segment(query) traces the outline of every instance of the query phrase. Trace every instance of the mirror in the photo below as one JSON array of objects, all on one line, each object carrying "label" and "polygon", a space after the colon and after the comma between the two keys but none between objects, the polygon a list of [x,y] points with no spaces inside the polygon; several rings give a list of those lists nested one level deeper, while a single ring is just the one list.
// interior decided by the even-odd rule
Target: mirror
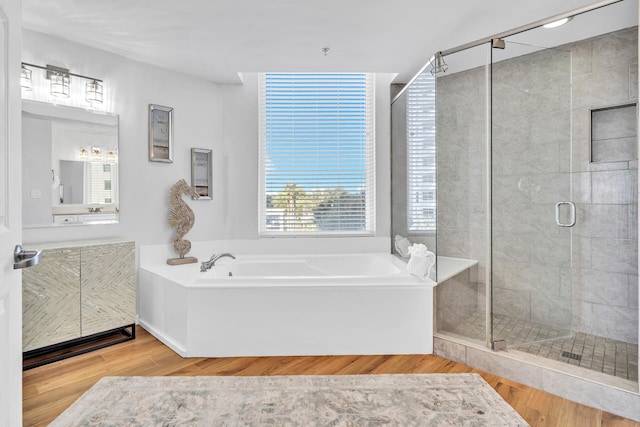
[{"label": "mirror", "polygon": [[32,101],[23,100],[22,118],[23,190],[23,227],[28,228],[48,226],[106,224],[117,223],[119,216],[118,187],[118,115]]}]

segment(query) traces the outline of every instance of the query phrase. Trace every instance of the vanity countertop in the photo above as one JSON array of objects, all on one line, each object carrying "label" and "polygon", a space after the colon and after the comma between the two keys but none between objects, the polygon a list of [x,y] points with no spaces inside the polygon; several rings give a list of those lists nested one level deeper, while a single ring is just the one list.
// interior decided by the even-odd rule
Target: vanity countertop
[{"label": "vanity countertop", "polygon": [[37,248],[38,249],[54,249],[69,248],[93,246],[111,244],[123,243],[132,241],[128,239],[118,238],[110,238],[108,239],[102,239],[80,240],[56,242],[42,243],[30,243],[24,245],[25,249]]},{"label": "vanity countertop", "polygon": [[[74,215],[107,214],[113,214],[117,213],[116,206],[114,205],[107,205],[109,206],[101,205],[60,205],[52,207],[52,215]],[[90,212],[88,209],[90,208],[94,209],[97,208],[101,208],[100,212]]]}]

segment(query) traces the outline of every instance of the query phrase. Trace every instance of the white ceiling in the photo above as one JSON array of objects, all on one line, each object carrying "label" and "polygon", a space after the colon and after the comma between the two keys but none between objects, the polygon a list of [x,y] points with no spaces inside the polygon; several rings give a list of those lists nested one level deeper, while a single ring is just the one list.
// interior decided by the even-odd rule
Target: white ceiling
[{"label": "white ceiling", "polygon": [[[399,73],[397,81],[407,82],[435,51],[443,50],[592,3],[594,0],[448,0],[444,1],[426,0],[170,0],[23,0],[23,23],[25,28],[53,35],[122,55],[126,57],[221,83],[239,83],[238,73],[270,71],[346,71]],[[325,57],[320,49],[324,47],[331,48]]]}]

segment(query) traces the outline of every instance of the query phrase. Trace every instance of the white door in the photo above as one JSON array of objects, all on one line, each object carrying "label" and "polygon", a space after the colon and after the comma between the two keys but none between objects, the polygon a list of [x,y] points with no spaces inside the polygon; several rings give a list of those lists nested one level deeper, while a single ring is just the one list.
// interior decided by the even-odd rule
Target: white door
[{"label": "white door", "polygon": [[0,0],[0,427],[22,425],[22,330],[22,322],[21,271],[13,268],[13,252],[15,245],[21,243],[21,150],[21,142],[20,114],[21,108],[19,79],[20,65],[20,43],[21,13],[19,0]]}]

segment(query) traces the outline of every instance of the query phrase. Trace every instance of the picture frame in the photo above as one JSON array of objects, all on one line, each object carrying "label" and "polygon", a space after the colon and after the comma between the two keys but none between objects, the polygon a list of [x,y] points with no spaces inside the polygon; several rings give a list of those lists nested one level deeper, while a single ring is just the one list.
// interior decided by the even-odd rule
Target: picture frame
[{"label": "picture frame", "polygon": [[212,149],[191,148],[191,185],[195,192],[201,196],[198,200],[212,200]]},{"label": "picture frame", "polygon": [[149,104],[149,161],[171,163],[173,162],[173,108],[154,104]]}]

